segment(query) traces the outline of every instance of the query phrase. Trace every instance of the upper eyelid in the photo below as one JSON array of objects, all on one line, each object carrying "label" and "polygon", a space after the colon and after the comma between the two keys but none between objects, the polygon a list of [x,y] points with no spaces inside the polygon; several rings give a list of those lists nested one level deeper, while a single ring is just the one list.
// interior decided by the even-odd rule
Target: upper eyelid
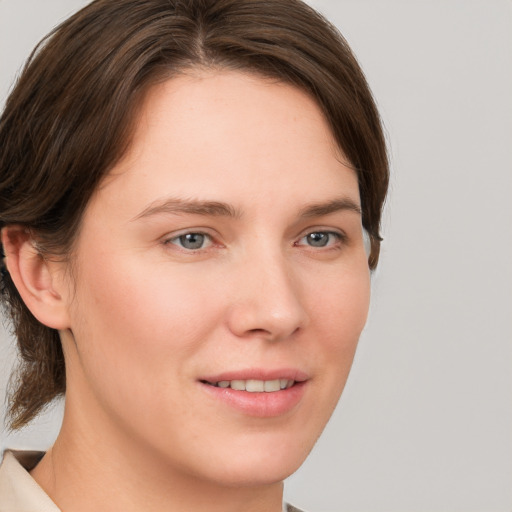
[{"label": "upper eyelid", "polygon": [[327,227],[315,227],[311,228],[308,228],[302,231],[298,238],[299,239],[304,238],[304,237],[314,233],[329,233],[340,237],[344,239],[348,238],[348,237],[345,231],[339,228]]},{"label": "upper eyelid", "polygon": [[215,239],[215,235],[210,232],[207,228],[186,228],[180,230],[165,234],[164,236],[160,237],[163,241],[168,240],[172,240],[188,234],[198,234],[206,236],[212,239]]}]

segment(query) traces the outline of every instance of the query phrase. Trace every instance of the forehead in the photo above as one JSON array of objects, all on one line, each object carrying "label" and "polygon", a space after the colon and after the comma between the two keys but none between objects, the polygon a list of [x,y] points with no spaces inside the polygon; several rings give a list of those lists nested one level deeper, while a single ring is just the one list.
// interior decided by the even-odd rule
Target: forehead
[{"label": "forehead", "polygon": [[146,197],[148,201],[159,195],[172,194],[181,197],[200,196],[207,191],[212,199],[231,201],[236,196],[242,203],[248,191],[254,194],[272,194],[273,190],[285,191],[289,197],[304,195],[305,191],[323,193],[340,186],[340,178],[355,194],[354,200],[358,200],[357,177],[346,162],[319,107],[306,93],[290,85],[239,72],[218,71],[214,72],[196,72],[171,79],[150,89],[139,112],[130,149],[111,174],[113,183],[122,180],[125,186],[137,187],[139,197]]}]

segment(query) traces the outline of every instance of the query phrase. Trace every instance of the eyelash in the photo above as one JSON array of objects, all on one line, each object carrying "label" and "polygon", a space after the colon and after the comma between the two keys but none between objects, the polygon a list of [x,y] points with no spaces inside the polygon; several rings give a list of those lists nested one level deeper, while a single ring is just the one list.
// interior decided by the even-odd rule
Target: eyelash
[{"label": "eyelash", "polygon": [[[293,245],[294,247],[305,246],[315,249],[315,248],[327,250],[332,249],[336,249],[341,244],[346,243],[346,235],[337,231],[321,230],[313,230],[300,237]],[[207,233],[200,231],[188,231],[165,240],[163,245],[167,245],[171,244],[176,246],[185,252],[196,253],[203,251],[215,244],[212,236]],[[203,237],[203,240],[207,240],[209,241],[208,245],[195,248],[188,248],[183,246],[184,239],[187,237],[195,237]],[[314,235],[328,236],[327,242],[323,245],[310,245],[307,243],[301,244],[302,241]]]}]

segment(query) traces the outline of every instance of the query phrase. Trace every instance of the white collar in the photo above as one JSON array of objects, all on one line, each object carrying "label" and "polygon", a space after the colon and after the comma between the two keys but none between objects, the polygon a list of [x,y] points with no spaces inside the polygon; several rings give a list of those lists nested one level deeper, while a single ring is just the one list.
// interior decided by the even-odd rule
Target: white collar
[{"label": "white collar", "polygon": [[4,454],[3,460],[0,466],[0,512],[60,512],[60,510],[30,475],[29,471],[37,464],[44,454],[44,452],[34,452],[14,451],[6,450]]}]

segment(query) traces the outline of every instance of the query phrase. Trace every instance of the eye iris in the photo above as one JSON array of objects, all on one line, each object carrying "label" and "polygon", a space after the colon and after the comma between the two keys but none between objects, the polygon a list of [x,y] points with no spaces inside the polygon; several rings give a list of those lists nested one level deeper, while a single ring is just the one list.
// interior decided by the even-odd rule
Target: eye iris
[{"label": "eye iris", "polygon": [[316,232],[318,233],[310,233],[307,237],[307,238],[309,245],[316,247],[322,247],[326,246],[329,240],[329,235],[330,234],[326,233]]},{"label": "eye iris", "polygon": [[198,233],[189,233],[179,237],[180,244],[187,249],[200,249],[204,245],[205,239],[205,235]]}]

